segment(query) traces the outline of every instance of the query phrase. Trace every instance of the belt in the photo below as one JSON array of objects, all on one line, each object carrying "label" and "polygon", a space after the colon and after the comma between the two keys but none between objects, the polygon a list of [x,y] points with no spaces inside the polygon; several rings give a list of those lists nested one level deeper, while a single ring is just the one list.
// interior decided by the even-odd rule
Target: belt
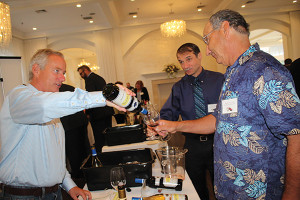
[{"label": "belt", "polygon": [[214,136],[214,134],[193,134],[187,133],[184,135],[188,138],[200,141],[201,142],[203,142],[213,140]]},{"label": "belt", "polygon": [[41,187],[27,188],[23,188],[7,185],[0,183],[0,187],[2,188],[2,192],[5,193],[7,193],[12,195],[25,196],[43,196],[43,195],[55,192],[57,192],[59,188],[59,184],[53,185],[55,186],[47,187]]}]

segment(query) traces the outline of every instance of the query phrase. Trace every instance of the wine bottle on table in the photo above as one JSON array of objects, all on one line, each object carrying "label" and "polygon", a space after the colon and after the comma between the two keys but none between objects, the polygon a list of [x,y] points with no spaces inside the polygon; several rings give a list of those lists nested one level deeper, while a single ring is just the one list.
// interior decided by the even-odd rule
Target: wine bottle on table
[{"label": "wine bottle on table", "polygon": [[95,146],[93,146],[91,147],[92,155],[92,167],[94,168],[99,167],[103,167],[103,165],[97,155],[97,154]]},{"label": "wine bottle on table", "polygon": [[188,196],[184,194],[155,194],[157,195],[153,195],[148,197],[132,197],[132,200],[188,200]]},{"label": "wine bottle on table", "polygon": [[152,188],[160,188],[173,189],[177,191],[182,191],[183,181],[182,179],[171,178],[159,177],[151,177],[147,179],[142,179],[136,178],[135,181],[137,183],[141,183],[146,182],[146,185]]},{"label": "wine bottle on table", "polygon": [[112,83],[108,83],[103,89],[103,96],[108,100],[122,107],[131,112],[137,113],[139,112],[143,114],[147,114],[147,110],[141,106],[141,104],[137,99],[137,98],[128,94],[122,89],[121,89],[116,85]]}]

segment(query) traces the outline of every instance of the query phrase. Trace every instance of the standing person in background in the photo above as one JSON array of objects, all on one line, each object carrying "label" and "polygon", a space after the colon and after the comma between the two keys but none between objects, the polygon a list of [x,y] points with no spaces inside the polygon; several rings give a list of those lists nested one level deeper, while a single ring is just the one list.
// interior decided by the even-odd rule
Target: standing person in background
[{"label": "standing person in background", "polygon": [[[67,191],[74,200],[78,200],[79,195],[85,200],[92,199],[91,193],[76,186],[66,168],[65,157],[65,135],[63,127],[59,118],[90,108],[108,105],[124,111],[126,110],[105,100],[101,92],[89,93],[78,88],[73,92],[59,92],[59,89],[65,80],[66,64],[63,55],[59,52],[54,51],[50,49],[41,49],[35,53],[30,62],[30,83],[26,85],[20,85],[11,90],[4,100],[0,113],[0,140],[1,144],[0,159],[0,187],[2,191],[0,194],[0,199],[10,199],[15,200],[19,199],[44,200],[62,200],[61,187]],[[126,89],[127,94],[133,95],[133,93]]]},{"label": "standing person in background", "polygon": [[295,84],[296,92],[299,97],[300,95],[300,58],[299,58],[295,60],[291,63],[290,70],[290,71],[293,77]]},{"label": "standing person in background", "polygon": [[144,87],[144,85],[142,81],[140,80],[138,80],[135,85],[135,87],[134,91],[138,100],[146,104],[150,99],[149,100],[149,95],[146,87]]},{"label": "standing person in background", "polygon": [[[88,134],[87,130],[88,120],[84,112],[85,111],[81,111],[71,115],[65,116],[60,119],[62,124],[65,131],[65,139],[66,157],[70,164],[71,170],[70,174],[72,178],[75,182],[80,180],[84,178],[83,173],[80,167],[83,161],[88,155],[88,150],[90,146],[88,140]],[[62,92],[69,91],[74,92],[75,89],[72,85],[62,84],[58,91]]]},{"label": "standing person in background", "polygon": [[[105,138],[103,132],[107,127],[111,127],[112,125],[112,117],[114,113],[113,109],[109,107],[104,107],[102,108],[95,108],[86,110],[86,114],[88,115],[92,128],[94,136],[96,149],[100,152],[102,151],[102,148],[105,144]],[[80,75],[85,81],[85,87],[88,92],[98,91],[102,91],[104,87],[106,84],[105,80],[100,76],[92,72],[91,71],[89,67],[85,65],[83,65],[77,69]]]},{"label": "standing person in background", "polygon": [[217,199],[253,199],[288,200],[299,199],[300,195],[300,116],[300,100],[295,91],[295,86],[290,72],[277,60],[272,56],[260,50],[258,43],[251,45],[249,39],[249,25],[240,13],[230,10],[221,10],[211,16],[203,31],[203,39],[207,46],[207,55],[213,56],[217,62],[227,67],[224,84],[221,92],[216,111],[212,114],[196,120],[189,120],[180,122],[160,121],[155,131],[170,132],[181,131],[203,134],[208,134],[215,131],[214,142],[214,191]]},{"label": "standing person in background", "polygon": [[129,82],[128,83],[127,81],[126,86],[129,90],[134,91],[134,87],[131,86]]},{"label": "standing person in background", "polygon": [[[224,78],[224,75],[220,73],[207,70],[204,69],[201,64],[202,55],[198,46],[192,43],[186,43],[179,47],[176,54],[178,62],[179,62],[186,75],[179,81],[173,85],[171,94],[166,102],[163,106],[160,112],[161,118],[166,120],[177,121],[181,115],[182,120],[190,120],[203,117],[213,112],[216,106],[222,86]],[[206,175],[208,170],[213,184],[213,134],[207,135],[194,134],[185,132],[185,141],[184,148],[189,149],[185,157],[186,169],[201,200],[209,200],[209,194],[206,182],[207,177]]]},{"label": "standing person in background", "polygon": [[291,70],[291,65],[293,61],[291,60],[293,59],[288,58],[284,60],[284,65],[287,69]]}]

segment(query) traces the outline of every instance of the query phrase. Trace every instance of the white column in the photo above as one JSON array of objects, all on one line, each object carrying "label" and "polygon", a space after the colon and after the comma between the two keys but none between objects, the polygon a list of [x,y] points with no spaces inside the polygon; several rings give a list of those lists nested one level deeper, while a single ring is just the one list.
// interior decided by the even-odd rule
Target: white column
[{"label": "white column", "polygon": [[94,34],[94,39],[96,47],[96,53],[98,61],[98,65],[100,68],[100,76],[101,76],[105,79],[107,83],[117,81],[116,76],[116,66],[115,59],[113,35],[113,31],[111,30],[106,30],[102,31],[96,32]]},{"label": "white column", "polygon": [[300,11],[293,11],[295,12],[290,12],[291,30],[292,47],[293,51],[292,56],[292,60],[294,60],[300,57],[300,47],[299,49],[300,43],[300,39],[299,35],[300,29]]}]

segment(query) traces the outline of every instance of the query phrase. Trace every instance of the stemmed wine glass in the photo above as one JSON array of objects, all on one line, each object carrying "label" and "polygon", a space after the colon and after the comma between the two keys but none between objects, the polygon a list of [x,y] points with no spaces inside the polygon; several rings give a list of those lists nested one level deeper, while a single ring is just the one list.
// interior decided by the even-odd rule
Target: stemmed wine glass
[{"label": "stemmed wine glass", "polygon": [[145,107],[146,108],[148,112],[146,115],[142,115],[143,120],[146,125],[150,127],[150,128],[147,129],[147,140],[156,140],[158,139],[162,141],[168,141],[170,138],[170,134],[168,134],[164,137],[157,135],[156,131],[153,128],[157,126],[160,119],[160,115],[158,111],[156,110],[154,105],[149,102],[148,103]]},{"label": "stemmed wine glass", "polygon": [[116,191],[118,190],[118,186],[125,186],[126,182],[126,179],[124,171],[122,167],[115,167],[110,170],[110,181],[112,186]]}]

